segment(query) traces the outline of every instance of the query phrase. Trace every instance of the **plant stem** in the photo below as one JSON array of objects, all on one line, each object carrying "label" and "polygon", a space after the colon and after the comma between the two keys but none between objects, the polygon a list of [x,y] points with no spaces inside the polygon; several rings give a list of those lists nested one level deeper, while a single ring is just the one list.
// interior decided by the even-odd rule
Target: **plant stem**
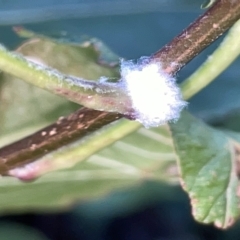
[{"label": "plant stem", "polygon": [[105,111],[116,112],[124,114],[131,112],[131,105],[128,94],[115,83],[102,82],[87,80],[63,74],[56,70],[42,65],[36,64],[34,62],[30,61],[18,54],[7,51],[6,48],[0,45],[0,69],[6,73],[10,74],[40,88],[50,91],[52,93],[62,96],[67,99],[89,108],[100,110],[104,109]]},{"label": "plant stem", "polygon": [[[0,149],[0,174],[6,174],[8,170],[25,165],[27,163],[34,161],[39,157],[43,155],[47,152],[52,151],[90,133],[99,129],[109,123],[112,122],[121,117],[118,113],[109,113],[83,108],[60,121],[59,121],[48,127],[28,137]],[[166,72],[173,75],[177,73],[183,66],[197,55],[206,47],[235,23],[240,17],[240,1],[236,0],[218,0],[207,12],[200,17],[171,42],[165,46],[156,53],[152,55],[152,61],[160,61]],[[202,86],[196,87],[195,92],[199,91]],[[43,132],[49,133],[43,137]],[[11,65],[6,67],[11,68]]]},{"label": "plant stem", "polygon": [[228,34],[225,38],[221,44],[217,49],[212,55],[208,57],[204,64],[202,64],[200,68],[195,71],[189,78],[184,81],[181,85],[182,92],[185,99],[188,99],[195,95],[198,92],[209,84],[223,71],[239,56],[240,52],[240,20],[238,20],[230,30]]},{"label": "plant stem", "polygon": [[167,73],[173,74],[180,70],[180,69],[197,55],[205,48],[208,46],[228,29],[240,18],[240,1],[236,0],[217,0],[213,5],[208,11],[201,16],[195,21],[179,35],[157,52],[152,55],[153,61],[160,61],[163,67]]},{"label": "plant stem", "polygon": [[75,112],[64,118],[65,117],[60,118],[57,122],[17,142],[4,147],[0,151],[0,173],[2,174],[7,173],[10,169],[18,167],[35,160],[35,159],[71,142],[75,140],[83,137],[105,125],[118,119],[122,116],[117,114],[93,110],[85,108],[81,108]]}]

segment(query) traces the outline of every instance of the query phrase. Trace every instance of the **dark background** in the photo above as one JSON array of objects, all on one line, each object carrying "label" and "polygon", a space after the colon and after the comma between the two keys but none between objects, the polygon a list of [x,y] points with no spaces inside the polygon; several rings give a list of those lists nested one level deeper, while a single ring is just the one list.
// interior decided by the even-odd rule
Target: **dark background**
[{"label": "dark background", "polygon": [[[114,51],[120,56],[129,59],[134,59],[152,54],[171,39],[201,14],[200,5],[204,2],[199,0],[52,0],[0,0],[0,41],[10,48],[16,47],[22,41],[12,32],[12,26],[21,25],[27,28],[44,34],[58,37],[65,36],[76,41],[86,35],[100,38]],[[0,239],[50,239],[54,240],[67,239],[99,240],[103,239],[130,240],[135,239],[142,240],[159,239],[163,240],[184,239],[188,240],[209,239],[240,239],[240,231],[237,224],[231,229],[227,231],[222,231],[210,226],[198,224],[192,219],[189,201],[185,193],[178,187],[170,187],[153,183],[145,183],[137,188],[125,190],[120,193],[113,193],[105,198],[86,203],[80,203],[67,212],[54,214],[40,213],[31,213],[20,215],[3,215],[0,220]],[[189,105],[189,110],[197,116],[210,123],[220,126],[225,126],[238,130],[238,115],[240,103],[239,92],[240,87],[239,74],[239,67],[240,61],[238,60],[226,71],[204,90],[192,98]],[[219,44],[221,39],[219,39],[184,68],[178,75],[179,83],[193,72]],[[168,190],[167,198],[165,193],[164,187]]]}]

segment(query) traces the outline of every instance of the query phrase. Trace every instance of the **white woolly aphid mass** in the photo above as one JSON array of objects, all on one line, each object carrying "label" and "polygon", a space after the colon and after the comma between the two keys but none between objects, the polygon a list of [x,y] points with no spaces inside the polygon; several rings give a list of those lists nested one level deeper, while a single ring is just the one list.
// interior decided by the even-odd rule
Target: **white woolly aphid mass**
[{"label": "white woolly aphid mass", "polygon": [[164,124],[170,121],[175,121],[179,118],[181,110],[186,106],[186,102],[182,98],[181,92],[179,88],[176,83],[175,79],[162,71],[160,64],[155,62],[148,62],[136,63],[136,64],[131,61],[123,61],[121,65],[121,72],[122,80],[126,89],[128,93],[131,98],[133,107],[136,112],[136,120],[143,124],[146,127],[156,127]]}]

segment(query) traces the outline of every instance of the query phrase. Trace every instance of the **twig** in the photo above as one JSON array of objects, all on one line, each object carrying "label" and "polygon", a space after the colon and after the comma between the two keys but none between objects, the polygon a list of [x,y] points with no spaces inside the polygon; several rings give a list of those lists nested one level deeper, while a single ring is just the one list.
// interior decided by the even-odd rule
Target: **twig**
[{"label": "twig", "polygon": [[200,90],[204,88],[208,85],[221,73],[239,56],[240,52],[240,20],[238,20],[231,29],[220,45],[211,56],[209,56],[207,60],[189,77],[181,84],[181,88],[185,99],[188,99],[195,95]]},{"label": "twig", "polygon": [[57,122],[17,142],[4,147],[0,151],[0,173],[2,174],[6,173],[11,169],[20,166],[24,165],[32,161],[45,154],[71,142],[75,140],[83,137],[90,133],[95,131],[101,127],[106,125],[120,118],[122,115],[111,113],[98,111],[85,108],[82,108],[66,117],[60,117]]},{"label": "twig", "polygon": [[211,8],[196,20],[178,36],[174,38],[171,42],[167,44],[152,56],[155,61],[156,59],[162,63],[163,67],[167,73],[173,74],[177,72],[186,64],[191,60],[220,36],[234,24],[240,17],[240,1],[234,0],[217,0]]}]

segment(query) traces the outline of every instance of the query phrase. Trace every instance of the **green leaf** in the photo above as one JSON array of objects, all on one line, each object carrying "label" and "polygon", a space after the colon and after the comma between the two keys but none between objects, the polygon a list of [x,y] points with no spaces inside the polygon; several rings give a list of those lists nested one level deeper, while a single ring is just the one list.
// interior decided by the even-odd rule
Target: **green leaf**
[{"label": "green leaf", "polygon": [[177,155],[178,155],[183,188],[187,191],[191,200],[193,214],[196,220],[205,223],[214,223],[217,227],[226,228],[233,224],[239,215],[238,178],[238,156],[240,147],[239,143],[229,137],[221,131],[211,128],[184,111],[180,120],[175,124],[170,124]]}]

